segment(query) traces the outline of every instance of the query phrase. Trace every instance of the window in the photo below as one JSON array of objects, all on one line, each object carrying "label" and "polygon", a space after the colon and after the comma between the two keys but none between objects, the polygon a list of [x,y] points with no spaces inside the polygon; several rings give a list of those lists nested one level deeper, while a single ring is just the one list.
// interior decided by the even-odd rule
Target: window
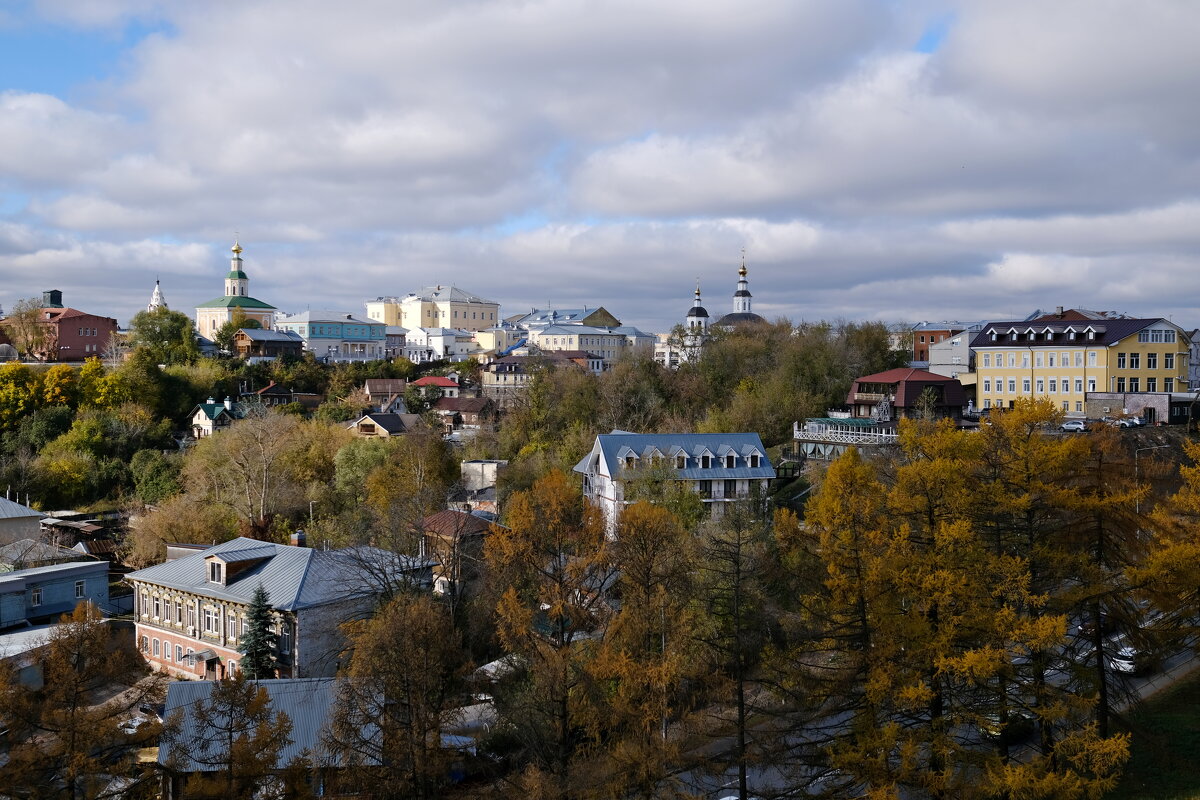
[{"label": "window", "polygon": [[216,610],[212,608],[206,607],[203,610],[204,631],[207,633],[219,633],[219,618]]},{"label": "window", "polygon": [[1164,392],[1172,392],[1174,389],[1174,379],[1169,377],[1164,379],[1163,384],[1164,384],[1163,388]]},{"label": "window", "polygon": [[[1043,358],[1043,353],[1039,352],[1035,355],[1035,367],[1044,367]],[[1052,362],[1050,366],[1053,366]]]},{"label": "window", "polygon": [[42,587],[37,587],[32,589],[31,594],[31,605],[35,607],[42,605]]},{"label": "window", "polygon": [[1163,366],[1165,370],[1166,369],[1171,370],[1175,368],[1175,353],[1165,353],[1164,356],[1164,362]]},{"label": "window", "polygon": [[1080,377],[1074,380],[1074,392],[1080,395],[1083,391],[1083,381]]},{"label": "window", "polygon": [[1052,393],[1057,393],[1057,380],[1052,377],[1049,381],[1049,393],[1054,394]]},{"label": "window", "polygon": [[1136,392],[1140,391],[1139,382],[1139,378],[1134,377],[1129,379],[1129,392]]},{"label": "window", "polygon": [[925,336],[923,335],[920,336],[920,341],[921,343],[925,343]]},{"label": "window", "polygon": [[1097,365],[1097,354],[1093,351],[1088,351],[1088,366],[1093,367]]},{"label": "window", "polygon": [[149,609],[149,599],[146,591],[142,591],[140,594],[140,612],[142,616],[147,616]]},{"label": "window", "polygon": [[240,635],[245,636],[248,631],[248,623],[246,615],[242,615],[240,621]]},{"label": "window", "polygon": [[161,598],[155,596],[153,603],[153,617],[158,620],[161,616]]},{"label": "window", "polygon": [[176,661],[181,663],[184,657],[183,652],[183,648],[176,644],[175,649]]},{"label": "window", "polygon": [[1088,392],[1096,392],[1096,380],[1093,376],[1092,378],[1088,378]]},{"label": "window", "polygon": [[711,469],[711,455],[703,455],[701,458],[701,469]]},{"label": "window", "polygon": [[1043,379],[1039,378],[1036,382],[1036,393],[1040,394],[1044,393],[1044,386]]},{"label": "window", "polygon": [[194,628],[196,624],[195,616],[196,612],[195,608],[190,602],[187,608],[187,622],[188,626]]},{"label": "window", "polygon": [[1127,354],[1123,352],[1119,352],[1117,355],[1117,368],[1122,369],[1126,368]]},{"label": "window", "polygon": [[182,602],[176,599],[175,604],[175,614],[177,623],[182,624],[183,622],[183,609]]},{"label": "window", "polygon": [[1157,379],[1152,377],[1146,379],[1146,392],[1157,392]]},{"label": "window", "polygon": [[703,499],[711,498],[712,494],[712,480],[703,480],[697,482],[698,492]]},{"label": "window", "polygon": [[1067,401],[1062,401],[1062,410],[1065,412],[1069,410],[1069,402]]},{"label": "window", "polygon": [[991,393],[991,383],[990,379],[985,379],[983,382],[983,393]]},{"label": "window", "polygon": [[228,661],[228,675],[232,676],[237,673],[238,667],[238,661]]},{"label": "window", "polygon": [[155,637],[152,641],[152,652],[155,657],[160,656],[160,640]]},{"label": "window", "polygon": [[1008,391],[1011,395],[1016,393],[1016,383],[1015,379],[1011,378],[1008,381]]},{"label": "window", "polygon": [[1146,369],[1158,369],[1158,353],[1147,353],[1146,358]]},{"label": "window", "polygon": [[164,659],[168,661],[172,660],[172,647],[170,642],[164,641],[163,644],[163,655]]},{"label": "window", "polygon": [[1116,392],[1126,392],[1126,380],[1123,376],[1117,379],[1116,386]]},{"label": "window", "polygon": [[1028,368],[1030,359],[1029,358],[1029,353],[1022,353],[1022,361],[1021,366],[1024,368]]},{"label": "window", "polygon": [[209,562],[209,582],[222,583],[222,564],[216,560]]},{"label": "window", "polygon": [[991,354],[985,353],[983,356],[983,366],[987,367],[991,367]]},{"label": "window", "polygon": [[676,455],[676,469],[684,469],[686,466],[686,462],[687,458],[683,455]]},{"label": "window", "polygon": [[756,453],[749,456],[749,466],[752,468],[758,468],[760,464],[759,463],[760,455]]},{"label": "window", "polygon": [[1140,353],[1131,353],[1129,356],[1129,365],[1131,369],[1140,369]]},{"label": "window", "polygon": [[147,637],[143,635],[140,640],[140,652],[149,652],[149,641]]},{"label": "window", "polygon": [[75,595],[76,599],[85,597],[85,581],[81,580],[75,582]]},{"label": "window", "polygon": [[732,479],[724,479],[723,494],[724,498],[736,497],[736,487],[737,481]]},{"label": "window", "polygon": [[1082,401],[1075,401],[1075,412],[1083,412],[1083,405]]},{"label": "window", "polygon": [[725,467],[728,469],[734,468],[736,456],[732,454],[727,454],[725,462]]},{"label": "window", "polygon": [[1008,367],[1016,367],[1016,353],[1008,353]]},{"label": "window", "polygon": [[1083,355],[1082,351],[1076,351],[1074,355],[1074,366],[1079,367],[1083,366]]},{"label": "window", "polygon": [[1025,377],[1022,381],[1022,392],[1026,394],[1030,393],[1030,379]]},{"label": "window", "polygon": [[992,402],[990,398],[986,398],[984,401],[984,408],[991,408],[992,406]]},{"label": "window", "polygon": [[227,635],[231,637],[236,637],[237,633],[237,615],[233,612],[228,613],[228,620]]}]

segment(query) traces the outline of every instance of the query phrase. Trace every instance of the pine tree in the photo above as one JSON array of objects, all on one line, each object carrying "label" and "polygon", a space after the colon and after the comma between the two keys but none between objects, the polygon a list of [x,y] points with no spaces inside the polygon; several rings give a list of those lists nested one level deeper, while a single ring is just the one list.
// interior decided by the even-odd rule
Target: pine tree
[{"label": "pine tree", "polygon": [[245,635],[241,638],[238,649],[243,655],[240,669],[252,679],[262,679],[275,677],[277,642],[277,637],[272,631],[273,622],[268,592],[260,584],[254,592],[247,616],[248,629]]}]

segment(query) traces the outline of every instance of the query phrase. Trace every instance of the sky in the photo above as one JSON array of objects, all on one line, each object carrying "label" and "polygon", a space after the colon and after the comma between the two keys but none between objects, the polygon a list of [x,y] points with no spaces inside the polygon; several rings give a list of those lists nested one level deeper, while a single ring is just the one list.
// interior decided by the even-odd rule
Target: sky
[{"label": "sky", "polygon": [[171,308],[186,311],[221,294],[234,237],[241,241],[252,295],[288,312],[329,308],[363,315],[366,300],[448,283],[500,303],[505,315],[549,307],[603,306],[627,324],[662,332],[684,318],[697,281],[713,317],[729,311],[743,251],[756,311],[769,319],[917,321],[1011,319],[1060,305],[1172,319],[1187,328],[1200,325],[1200,60],[1200,4],[1187,0],[754,0],[346,0],[250,0],[185,3],[144,0],[0,0],[0,308],[56,287],[67,305],[127,321],[148,302],[157,278]]}]

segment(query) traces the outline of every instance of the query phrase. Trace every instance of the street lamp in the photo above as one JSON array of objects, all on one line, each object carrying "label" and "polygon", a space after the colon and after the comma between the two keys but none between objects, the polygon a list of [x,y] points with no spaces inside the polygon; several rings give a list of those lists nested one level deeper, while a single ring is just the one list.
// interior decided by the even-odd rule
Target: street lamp
[{"label": "street lamp", "polygon": [[[1172,445],[1166,444],[1161,445],[1149,446],[1135,449],[1134,453],[1135,471],[1135,483],[1138,483],[1138,455],[1140,452],[1170,447]],[[1140,493],[1135,499],[1135,513],[1140,513]]]}]

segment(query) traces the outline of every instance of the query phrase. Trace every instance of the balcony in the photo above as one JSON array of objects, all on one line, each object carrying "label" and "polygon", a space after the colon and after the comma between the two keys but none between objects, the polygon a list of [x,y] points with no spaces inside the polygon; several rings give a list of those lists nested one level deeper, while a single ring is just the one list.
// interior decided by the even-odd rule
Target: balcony
[{"label": "balcony", "polygon": [[862,420],[848,420],[823,419],[819,420],[807,420],[802,428],[798,422],[794,423],[793,438],[799,441],[810,441],[849,445],[873,445],[894,444],[898,439],[898,432],[893,428],[880,429],[878,425]]}]

